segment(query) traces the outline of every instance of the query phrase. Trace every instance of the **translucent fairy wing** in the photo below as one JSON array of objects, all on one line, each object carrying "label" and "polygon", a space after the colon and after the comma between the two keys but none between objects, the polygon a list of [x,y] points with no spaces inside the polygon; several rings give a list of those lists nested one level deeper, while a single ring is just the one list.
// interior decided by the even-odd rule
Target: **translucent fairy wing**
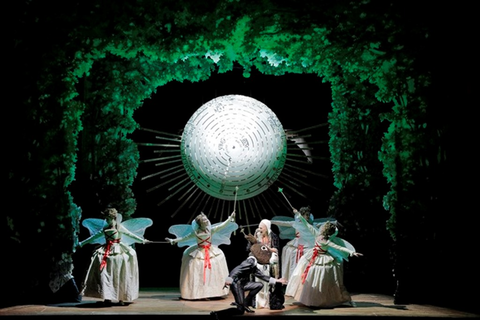
[{"label": "translucent fairy wing", "polygon": [[[339,261],[345,260],[348,261],[349,253],[342,251],[336,249],[332,247],[328,247],[327,251],[336,259]],[[346,248],[352,251],[355,251],[355,248],[348,241],[338,237],[334,237],[329,239],[332,242],[338,245]]]},{"label": "translucent fairy wing", "polygon": [[280,239],[286,239],[290,240],[295,238],[296,234],[296,230],[293,226],[295,221],[293,217],[285,216],[274,216],[270,221],[272,222],[271,223],[277,226],[279,231],[279,235]]},{"label": "translucent fairy wing", "polygon": [[231,238],[232,231],[233,232],[239,228],[238,224],[234,222],[229,222],[225,227],[219,228],[217,227],[223,224],[225,222],[218,222],[220,223],[213,224],[212,227],[212,244],[218,246],[219,246],[223,244],[228,245],[231,243],[230,237]]},{"label": "translucent fairy wing", "polygon": [[[150,227],[154,222],[149,218],[132,218],[121,223],[122,228],[125,228],[129,232],[140,238],[144,239],[144,235],[146,228]],[[129,245],[135,243],[139,243],[138,239],[130,236],[128,233],[122,233],[122,242]],[[117,220],[118,222],[118,217]]]},{"label": "translucent fairy wing", "polygon": [[[103,229],[107,224],[105,220],[104,219],[92,218],[87,218],[82,221],[82,225],[89,230],[90,236],[92,236],[103,230]],[[90,243],[94,244],[98,243],[99,244],[104,244],[105,242],[105,237],[101,237]]]},{"label": "translucent fairy wing", "polygon": [[193,230],[192,225],[188,224],[179,224],[175,225],[172,225],[168,230],[168,232],[174,235],[178,238],[181,238],[186,236],[190,234]]},{"label": "translucent fairy wing", "polygon": [[334,243],[335,243],[344,247],[348,248],[349,250],[356,251],[353,245],[346,240],[338,237],[336,237],[333,239]]},{"label": "translucent fairy wing", "polygon": [[147,228],[153,225],[153,221],[149,218],[133,218],[123,222],[122,225],[124,227],[129,231],[133,233],[138,236],[143,237],[146,229]]},{"label": "translucent fairy wing", "polygon": [[295,230],[299,232],[298,244],[303,245],[307,247],[314,247],[316,237],[319,232],[319,230],[314,226],[308,223],[303,222],[300,220],[296,220],[293,225]]},{"label": "translucent fairy wing", "polygon": [[196,238],[194,237],[188,237],[192,232],[194,232],[192,225],[188,224],[180,224],[176,225],[172,225],[168,230],[168,232],[176,236],[176,238],[183,238],[187,237],[187,238],[183,240],[181,240],[176,244],[180,247],[195,245],[196,243]]},{"label": "translucent fairy wing", "polygon": [[333,218],[329,217],[325,218],[318,218],[313,220],[313,225],[318,229],[320,229],[321,225],[322,225],[328,221],[333,222],[331,223],[337,224],[337,220]]},{"label": "translucent fairy wing", "polygon": [[336,224],[336,219],[330,217],[322,218],[318,218],[313,220],[312,224],[308,223],[303,217],[298,217],[295,221],[294,228],[299,232],[300,236],[298,240],[298,244],[311,247],[315,246],[315,240],[319,233],[320,228],[325,222],[329,221]]}]

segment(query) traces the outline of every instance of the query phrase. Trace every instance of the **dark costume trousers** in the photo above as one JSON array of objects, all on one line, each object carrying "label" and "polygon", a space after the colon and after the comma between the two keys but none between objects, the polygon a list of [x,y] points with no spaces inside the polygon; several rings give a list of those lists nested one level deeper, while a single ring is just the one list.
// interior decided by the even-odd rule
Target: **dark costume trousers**
[{"label": "dark costume trousers", "polygon": [[[236,281],[231,284],[231,290],[238,308],[239,307],[251,306],[252,300],[259,291],[263,288],[263,284],[259,282],[252,282],[252,281],[242,284],[241,281]],[[248,294],[245,298],[245,292],[248,291]]]},{"label": "dark costume trousers", "polygon": [[[229,318],[235,315],[243,315],[247,307],[252,304],[252,300],[257,293],[263,288],[263,284],[259,282],[249,282],[243,283],[240,281],[235,281],[231,283],[230,288],[234,297],[235,302],[236,308],[230,308],[222,310],[217,311],[213,311],[209,314],[218,320],[224,317]],[[248,294],[245,298],[245,292],[248,291]]]}]

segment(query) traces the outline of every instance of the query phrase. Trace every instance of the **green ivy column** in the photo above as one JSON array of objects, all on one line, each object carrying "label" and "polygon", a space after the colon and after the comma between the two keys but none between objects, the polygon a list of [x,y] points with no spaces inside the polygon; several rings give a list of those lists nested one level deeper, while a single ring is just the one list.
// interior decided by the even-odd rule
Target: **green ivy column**
[{"label": "green ivy column", "polygon": [[391,216],[387,224],[388,229],[394,241],[394,273],[397,284],[395,295],[395,303],[405,303],[418,302],[426,291],[428,286],[429,275],[424,266],[428,264],[428,249],[423,247],[425,243],[425,233],[427,232],[428,216],[426,205],[430,196],[427,184],[428,168],[421,164],[428,160],[429,155],[425,153],[429,148],[426,136],[426,124],[421,119],[425,120],[425,105],[422,100],[411,98],[412,102],[407,104],[407,95],[400,99],[394,99],[394,106],[392,114],[387,115],[391,123],[383,141],[382,151],[378,154],[384,165],[384,174],[390,185],[390,191],[384,196],[384,208],[390,211]]},{"label": "green ivy column", "polygon": [[[44,151],[51,156],[41,159],[45,164],[45,171],[50,173],[50,179],[43,180],[45,191],[51,195],[44,198],[48,201],[43,209],[44,219],[50,223],[40,222],[40,230],[44,229],[47,239],[45,244],[50,257],[49,272],[49,290],[53,295],[60,291],[69,281],[73,281],[70,292],[71,296],[62,298],[68,301],[76,300],[76,286],[72,272],[74,268],[72,255],[78,242],[79,224],[82,209],[76,205],[69,189],[74,180],[77,157],[77,140],[81,127],[80,116],[84,110],[84,105],[80,102],[74,100],[77,95],[74,82],[62,81],[64,86],[55,103],[50,104],[46,110],[45,117],[53,115],[52,109],[58,108],[58,114],[62,114],[60,126],[56,127],[55,122],[47,122],[50,126],[46,134],[43,147],[48,146]],[[72,74],[67,71],[65,78],[72,79]],[[59,87],[56,83],[54,87]],[[59,116],[53,116],[54,119]]]},{"label": "green ivy column", "polygon": [[[327,214],[335,217],[344,225],[349,227],[342,228],[342,233],[357,246],[359,251],[371,257],[363,266],[363,273],[352,277],[349,282],[362,283],[361,287],[367,286],[379,292],[390,292],[394,286],[393,278],[390,272],[391,256],[391,240],[385,226],[385,222],[390,214],[382,207],[382,199],[388,188],[388,184],[382,176],[382,163],[378,160],[377,153],[381,146],[384,127],[379,116],[385,105],[374,99],[375,86],[356,81],[354,77],[346,77],[332,83],[332,110],[329,114],[330,136],[330,149],[334,182],[337,189],[332,196]],[[376,250],[372,250],[366,239],[377,238]],[[378,281],[380,276],[383,281]],[[353,272],[361,272],[353,269]]]},{"label": "green ivy column", "polygon": [[101,61],[98,66],[91,70],[91,75],[88,80],[90,84],[89,92],[100,90],[97,84],[102,79],[102,94],[86,95],[85,99],[88,106],[85,118],[85,126],[89,131],[84,133],[90,138],[84,139],[83,152],[85,165],[85,170],[92,175],[92,184],[95,191],[96,202],[93,206],[99,212],[89,213],[89,217],[97,215],[108,206],[114,206],[127,219],[135,212],[136,202],[131,188],[137,173],[139,154],[136,144],[127,136],[136,129],[137,125],[133,118],[133,111],[140,103],[137,98],[139,88],[129,83],[134,77],[127,72],[128,61],[119,61],[113,58],[112,61]]},{"label": "green ivy column", "polygon": [[14,158],[16,163],[10,168],[8,200],[16,204],[7,215],[8,229],[6,236],[8,249],[16,253],[11,255],[18,258],[7,264],[4,272],[16,281],[10,285],[8,298],[14,301],[20,297],[27,301],[46,300],[72,278],[73,263],[71,255],[78,240],[76,236],[80,211],[75,205],[68,189],[74,179],[77,137],[81,127],[79,116],[83,111],[83,104],[70,102],[76,95],[73,84],[60,79],[72,76],[53,60],[43,65],[46,71],[39,77],[35,89],[26,94],[24,103],[17,105],[25,115],[22,119],[22,134],[12,138],[23,148]]}]

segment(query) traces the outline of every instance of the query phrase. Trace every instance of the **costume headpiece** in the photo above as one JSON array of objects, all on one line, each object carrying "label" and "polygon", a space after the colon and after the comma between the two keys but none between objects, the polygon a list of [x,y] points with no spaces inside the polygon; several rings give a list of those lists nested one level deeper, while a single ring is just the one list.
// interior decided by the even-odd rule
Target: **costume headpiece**
[{"label": "costume headpiece", "polygon": [[258,224],[261,225],[259,224],[264,224],[266,226],[268,234],[270,235],[271,233],[271,224],[270,220],[266,219],[264,219]]},{"label": "costume headpiece", "polygon": [[252,245],[250,248],[251,254],[256,258],[258,263],[261,264],[269,264],[272,256],[272,252],[270,248],[269,248],[265,245],[257,243],[257,244]]}]

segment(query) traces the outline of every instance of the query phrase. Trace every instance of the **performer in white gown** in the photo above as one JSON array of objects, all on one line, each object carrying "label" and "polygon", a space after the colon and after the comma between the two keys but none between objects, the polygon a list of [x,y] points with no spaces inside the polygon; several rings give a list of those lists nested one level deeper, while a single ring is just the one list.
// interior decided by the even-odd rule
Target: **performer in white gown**
[{"label": "performer in white gown", "polygon": [[351,297],[344,284],[343,279],[343,260],[348,260],[348,256],[362,256],[362,254],[355,251],[355,248],[345,240],[337,237],[338,230],[335,224],[329,221],[322,224],[318,230],[315,226],[309,224],[295,209],[297,221],[294,226],[301,233],[301,237],[306,241],[312,243],[312,248],[306,251],[299,261],[290,278],[284,295],[293,297],[297,301],[309,307],[324,308],[329,308],[341,305],[347,303],[353,305]]},{"label": "performer in white gown", "polygon": [[[280,239],[288,239],[289,241],[283,246],[281,256],[281,274],[283,278],[288,280],[290,276],[304,252],[308,248],[308,244],[304,244],[300,239],[300,233],[296,231],[293,226],[295,221],[294,217],[290,216],[275,216],[269,221],[273,224],[278,226]],[[302,207],[299,211],[302,216],[310,223],[314,222],[310,207]]]},{"label": "performer in white gown", "polygon": [[[289,279],[299,260],[307,249],[311,248],[312,244],[300,237],[300,232],[294,228],[295,218],[292,216],[275,216],[271,219],[271,223],[278,226],[280,239],[291,239],[282,247],[281,264],[281,268],[282,278]],[[311,206],[301,207],[299,213],[309,224],[317,226],[322,224],[327,221],[336,222],[335,218],[317,218],[316,220],[311,212]]]},{"label": "performer in white gown", "polygon": [[235,216],[235,211],[223,222],[212,225],[207,217],[204,213],[199,214],[194,220],[191,225],[185,224],[170,226],[169,233],[176,235],[175,239],[166,238],[172,245],[176,243],[179,247],[188,246],[183,253],[180,274],[180,290],[181,298],[187,300],[194,300],[214,298],[223,298],[228,295],[229,289],[224,285],[225,279],[228,275],[229,271],[224,253],[218,246],[222,244],[230,245],[230,237],[232,232],[239,228],[234,220]]},{"label": "performer in white gown", "polygon": [[145,229],[153,224],[152,220],[148,218],[135,218],[122,222],[122,215],[118,213],[116,209],[109,208],[103,212],[105,219],[88,218],[83,221],[82,225],[86,227],[90,233],[90,237],[79,243],[80,248],[86,244],[102,244],[93,253],[89,267],[87,271],[81,294],[85,296],[103,299],[106,305],[111,305],[113,301],[117,301],[121,305],[132,302],[138,298],[139,290],[139,271],[136,251],[131,245],[135,243],[149,243],[143,236]]},{"label": "performer in white gown", "polygon": [[[276,279],[280,278],[280,263],[281,263],[279,254],[280,246],[280,239],[278,235],[271,230],[271,222],[267,219],[260,220],[260,222],[254,236],[250,234],[246,236],[247,241],[247,251],[250,252],[251,246],[255,244],[260,244],[265,245],[272,251],[272,255],[268,264],[257,264],[257,268],[261,270],[264,275],[272,277]],[[263,284],[262,290],[257,293],[252,302],[254,308],[270,308],[270,289],[267,282],[258,277],[255,279]]]}]

